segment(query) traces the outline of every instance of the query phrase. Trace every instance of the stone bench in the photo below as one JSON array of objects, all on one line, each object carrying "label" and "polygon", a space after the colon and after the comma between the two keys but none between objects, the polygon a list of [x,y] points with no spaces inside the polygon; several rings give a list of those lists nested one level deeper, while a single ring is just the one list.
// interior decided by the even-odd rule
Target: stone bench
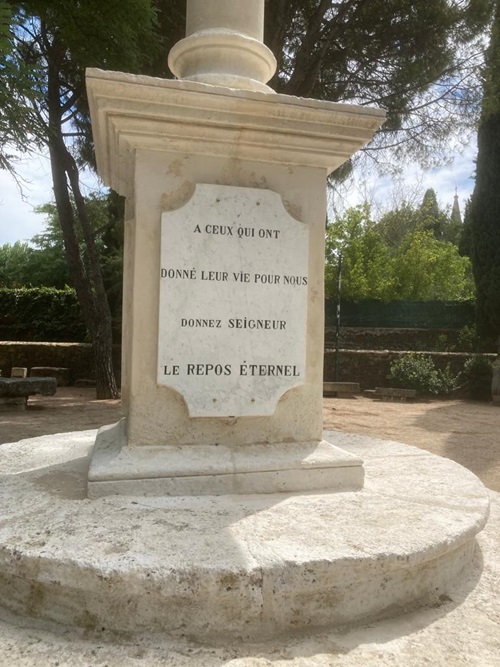
[{"label": "stone bench", "polygon": [[81,378],[79,379],[78,379],[74,382],[74,386],[80,388],[95,388],[96,384],[95,380],[91,379]]},{"label": "stone bench", "polygon": [[361,393],[360,392],[360,387],[359,383],[351,382],[323,382],[323,396],[328,397],[346,397]]},{"label": "stone bench", "polygon": [[11,370],[11,378],[26,378],[27,376],[27,368],[25,367],[12,367]]},{"label": "stone bench", "polygon": [[416,398],[416,390],[412,389],[393,388],[387,387],[376,387],[373,396],[374,398],[378,398],[385,401],[396,400],[404,401]]},{"label": "stone bench", "polygon": [[49,396],[56,394],[57,384],[56,379],[51,377],[21,378],[6,378],[0,377],[0,410],[8,410],[17,409],[22,410],[26,408],[28,397],[32,395],[39,394]]},{"label": "stone bench", "polygon": [[55,378],[57,382],[57,386],[67,386],[70,384],[69,379],[69,368],[61,367],[32,367],[30,370],[30,377],[51,377]]}]

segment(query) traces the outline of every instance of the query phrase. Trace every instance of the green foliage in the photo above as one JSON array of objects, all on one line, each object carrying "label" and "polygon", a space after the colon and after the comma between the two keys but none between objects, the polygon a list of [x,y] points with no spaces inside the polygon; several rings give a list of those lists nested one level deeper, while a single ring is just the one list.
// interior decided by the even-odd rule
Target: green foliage
[{"label": "green foliage", "polygon": [[475,355],[466,360],[461,376],[463,382],[471,398],[479,400],[487,400],[491,398],[491,387],[493,372],[492,366],[489,360],[485,357],[481,355]]},{"label": "green foliage", "polygon": [[450,242],[456,245],[460,244],[461,237],[463,230],[463,225],[452,219],[448,211],[441,209],[438,204],[434,189],[427,189],[421,206],[417,208],[404,201],[401,206],[384,214],[377,224],[377,228],[389,246],[398,248],[408,235],[417,231],[426,232],[431,232],[436,240]]},{"label": "green foliage", "polygon": [[[113,331],[115,340],[119,340],[121,332],[122,281],[123,263],[123,199],[111,191],[108,195],[98,192],[90,193],[85,199],[85,206],[90,226],[99,254],[104,283],[113,320]],[[51,266],[56,276],[59,268],[64,268],[66,277],[66,283],[71,282],[67,273],[67,265],[64,254],[64,243],[56,205],[52,202],[36,208],[38,212],[46,216],[45,231],[31,240],[33,244],[38,247],[46,260],[47,272]],[[85,239],[80,237],[79,241],[83,254],[87,252]],[[49,277],[44,284],[59,287],[59,284],[54,284]],[[71,204],[75,209],[75,203],[72,198]]]},{"label": "green foliage", "polygon": [[[408,150],[419,159],[425,160],[448,150],[448,136],[454,132],[459,139],[465,125],[469,127],[477,116],[479,101],[477,80],[482,59],[482,35],[491,16],[492,0],[475,0],[471,2],[459,2],[455,0],[435,0],[411,2],[404,0],[337,0],[329,2],[294,0],[269,0],[266,4],[266,40],[278,60],[278,73],[270,83],[278,92],[337,101],[379,105],[388,110],[388,119],[372,148],[390,147],[391,158],[407,156]],[[371,155],[377,160],[378,154],[372,149]]]},{"label": "green foliage", "polygon": [[[30,118],[32,132],[39,136],[50,153],[54,195],[63,237],[68,267],[96,353],[96,395],[100,398],[117,397],[118,391],[113,373],[112,344],[112,319],[100,264],[100,257],[80,185],[79,170],[84,164],[93,164],[93,152],[85,84],[85,69],[90,66],[136,73],[153,61],[159,45],[155,11],[150,0],[43,0],[13,1],[11,5],[17,26],[10,34],[11,44],[10,56],[22,67],[32,64],[38,69],[28,88],[19,92],[20,105]],[[0,64],[9,59],[0,54]]]},{"label": "green foliage", "polygon": [[474,288],[470,272],[470,263],[467,257],[461,257],[457,247],[450,243],[436,240],[431,231],[416,231],[404,240],[398,252],[394,277],[396,298],[412,300],[468,300],[474,297]]},{"label": "green foliage", "polygon": [[[160,46],[160,37],[157,30],[156,11],[150,0],[84,0],[32,0],[25,2],[11,0],[10,23],[6,50],[0,50],[0,97],[0,138],[3,134],[19,150],[31,150],[50,141],[55,129],[54,123],[47,118],[50,111],[49,97],[54,105],[54,95],[59,95],[60,112],[58,121],[63,132],[70,132],[72,154],[78,158],[81,164],[93,161],[89,116],[85,88],[85,68],[92,67],[122,71],[139,72],[155,58]],[[49,72],[53,79],[49,85]],[[2,93],[7,103],[4,107]]]},{"label": "green foliage", "polygon": [[342,254],[342,298],[352,300],[367,299],[371,298],[385,300],[391,299],[392,261],[388,248],[376,231],[367,204],[347,210],[343,217],[335,220],[327,229],[326,242],[326,259],[325,276],[326,295],[331,298],[337,294],[338,256]]},{"label": "green foliage", "polygon": [[14,288],[47,286],[62,289],[69,283],[68,271],[62,247],[34,248],[28,244],[18,241],[11,245],[7,244],[0,246],[0,286]]},{"label": "green foliage", "polygon": [[454,350],[461,352],[478,352],[489,345],[487,341],[482,341],[477,332],[475,325],[470,326],[466,325],[460,330]]},{"label": "green foliage", "polygon": [[475,188],[467,212],[466,223],[470,228],[470,247],[477,298],[477,325],[479,334],[500,340],[500,1],[496,0],[496,9],[489,48],[487,53],[482,114],[478,131],[478,151]]},{"label": "green foliage", "polygon": [[449,242],[437,239],[428,216],[407,207],[403,209],[404,216],[398,219],[398,210],[387,214],[379,224],[371,219],[369,207],[365,204],[348,210],[328,226],[326,237],[326,253],[325,282],[327,298],[336,298],[339,256],[342,255],[342,299],[349,300],[377,299],[382,301],[399,300],[468,300],[473,298],[474,291],[469,258],[460,256],[457,246]]},{"label": "green foliage", "polygon": [[392,363],[390,367],[390,375],[391,383],[396,387],[408,389],[415,389],[419,395],[426,396],[430,395],[447,394],[454,390],[458,385],[458,380],[452,373],[448,365],[444,370],[437,369],[431,357],[413,353],[409,353]]},{"label": "green foliage", "polygon": [[[16,288],[43,287],[53,287],[60,290],[71,284],[64,248],[64,243],[56,206],[52,202],[36,208],[37,212],[45,216],[45,230],[31,239],[30,244],[20,242],[0,246],[0,287]],[[113,318],[113,329],[115,340],[119,340],[121,335],[121,318],[123,254],[123,199],[114,193],[107,195],[92,192],[85,200],[89,220],[99,252],[104,281]],[[84,253],[86,248],[84,239],[79,239]]]},{"label": "green foliage", "polygon": [[[37,212],[45,215],[45,230],[31,239],[30,244],[18,242],[0,246],[0,287],[18,288],[27,287],[53,287],[62,291],[71,281],[64,251],[64,243],[55,204],[50,203],[37,207]],[[121,335],[122,274],[123,268],[123,199],[114,193],[107,195],[92,192],[85,200],[89,219],[99,251],[105,286],[113,318],[113,329],[115,340],[119,340]],[[82,252],[86,251],[85,240],[81,239]]]},{"label": "green foliage", "polygon": [[55,342],[59,341],[68,342],[75,341],[82,342],[86,340],[87,332],[74,290],[67,288],[63,290],[44,287],[42,288],[0,289],[0,339],[5,340],[40,341]]}]

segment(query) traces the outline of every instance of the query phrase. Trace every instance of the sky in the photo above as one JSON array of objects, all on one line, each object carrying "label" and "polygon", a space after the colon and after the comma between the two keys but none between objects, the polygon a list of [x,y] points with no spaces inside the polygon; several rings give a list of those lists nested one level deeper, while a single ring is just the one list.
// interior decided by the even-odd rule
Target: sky
[{"label": "sky", "polygon": [[[17,241],[27,241],[44,230],[45,215],[34,212],[36,207],[53,201],[53,196],[49,158],[41,154],[35,157],[29,158],[22,156],[16,166],[16,170],[18,174],[18,184],[8,171],[0,170],[0,246],[7,243],[12,244]],[[82,190],[84,194],[99,187],[96,177],[86,173],[82,180]]]},{"label": "sky", "polygon": [[[402,193],[410,197],[416,193],[416,199],[419,204],[426,189],[432,187],[436,192],[438,201],[443,207],[452,206],[456,187],[458,193],[460,207],[463,215],[466,201],[472,192],[474,185],[474,162],[477,150],[474,137],[463,153],[449,154],[452,160],[449,164],[423,172],[414,165],[410,165],[395,179],[390,176],[379,177],[374,174],[365,175],[358,174],[341,200],[337,202],[341,208],[361,203],[366,199],[372,203],[375,213],[394,208],[394,200],[401,199]],[[28,241],[35,235],[43,231],[45,216],[34,211],[35,207],[49,202],[53,200],[50,172],[50,164],[47,157],[40,155],[33,158],[22,158],[18,166],[20,187],[8,172],[0,170],[0,245],[22,241]],[[83,180],[83,192],[98,188],[98,182],[94,176],[87,174]]]},{"label": "sky", "polygon": [[383,212],[393,209],[404,200],[414,205],[420,205],[427,188],[434,188],[440,206],[445,209],[453,206],[455,192],[458,196],[460,208],[463,218],[466,202],[472,193],[474,187],[475,169],[475,162],[477,155],[476,135],[474,133],[468,144],[461,150],[450,151],[447,164],[423,171],[417,164],[410,164],[396,176],[387,175],[383,176],[358,174],[349,185],[345,194],[337,203],[341,210],[367,201],[372,205],[373,219],[377,219]]}]

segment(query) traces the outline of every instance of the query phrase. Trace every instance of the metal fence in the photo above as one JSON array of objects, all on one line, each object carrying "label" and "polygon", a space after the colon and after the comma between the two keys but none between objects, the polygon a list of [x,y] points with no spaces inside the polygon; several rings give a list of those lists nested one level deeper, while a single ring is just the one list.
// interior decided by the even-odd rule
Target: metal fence
[{"label": "metal fence", "polygon": [[[340,326],[345,327],[391,328],[452,329],[461,329],[465,326],[472,326],[475,321],[475,307],[474,302],[467,301],[402,301],[384,302],[373,300],[366,300],[357,302],[342,301],[340,309]],[[337,317],[337,304],[335,300],[325,300],[325,318],[327,327],[332,327],[336,325]]]}]

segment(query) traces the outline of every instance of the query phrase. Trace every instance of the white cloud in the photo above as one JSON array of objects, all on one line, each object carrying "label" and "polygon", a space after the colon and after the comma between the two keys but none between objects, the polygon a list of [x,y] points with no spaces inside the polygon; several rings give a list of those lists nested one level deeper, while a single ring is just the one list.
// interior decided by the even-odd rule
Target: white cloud
[{"label": "white cloud", "polygon": [[13,243],[18,240],[26,241],[43,229],[43,216],[34,212],[34,207],[51,201],[53,197],[49,161],[45,156],[28,159],[24,159],[18,164],[19,186],[9,172],[0,170],[0,245],[7,243]]},{"label": "white cloud", "polygon": [[[49,158],[45,155],[39,155],[31,158],[22,157],[15,167],[19,178],[19,186],[9,172],[0,169],[0,245],[17,241],[28,241],[35,235],[44,230],[45,215],[35,212],[33,208],[53,201],[52,183]],[[98,189],[100,185],[95,175],[85,171],[82,180],[82,189],[85,195],[86,191]]]}]

